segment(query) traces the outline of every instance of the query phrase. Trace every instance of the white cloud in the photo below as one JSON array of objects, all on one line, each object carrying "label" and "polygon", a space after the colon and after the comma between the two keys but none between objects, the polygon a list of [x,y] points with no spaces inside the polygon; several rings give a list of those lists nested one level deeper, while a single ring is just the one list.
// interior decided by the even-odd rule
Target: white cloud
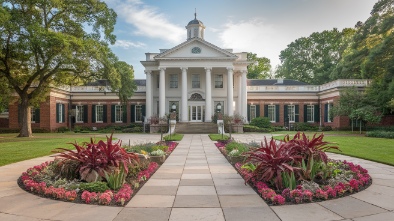
[{"label": "white cloud", "polygon": [[126,49],[135,48],[142,48],[146,46],[147,45],[141,42],[137,42],[135,43],[130,41],[124,40],[117,40],[115,44],[112,46],[117,47],[118,47]]},{"label": "white cloud", "polygon": [[115,9],[118,15],[128,23],[135,26],[136,30],[134,34],[147,37],[161,39],[167,41],[171,43],[180,43],[185,36],[186,30],[170,22],[165,14],[159,12],[157,8],[152,6],[147,5],[138,0],[120,1],[122,0],[107,0]]},{"label": "white cloud", "polygon": [[235,52],[239,51],[244,52],[249,52],[256,53],[260,57],[264,56],[271,60],[271,64],[273,68],[280,63],[279,58],[280,51],[286,48],[287,44],[292,41],[291,37],[285,35],[286,30],[281,31],[280,27],[272,25],[266,23],[260,18],[255,18],[245,21],[234,22],[230,21],[224,25],[224,29],[220,35],[219,33],[219,38],[225,48],[233,48]]}]

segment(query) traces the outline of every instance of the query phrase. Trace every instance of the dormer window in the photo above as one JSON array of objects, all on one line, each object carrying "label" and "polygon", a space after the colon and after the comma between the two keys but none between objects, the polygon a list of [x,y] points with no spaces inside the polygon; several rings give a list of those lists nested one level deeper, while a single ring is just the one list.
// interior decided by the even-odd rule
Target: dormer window
[{"label": "dormer window", "polygon": [[193,47],[191,51],[193,54],[200,54],[201,52],[201,48],[197,47]]}]

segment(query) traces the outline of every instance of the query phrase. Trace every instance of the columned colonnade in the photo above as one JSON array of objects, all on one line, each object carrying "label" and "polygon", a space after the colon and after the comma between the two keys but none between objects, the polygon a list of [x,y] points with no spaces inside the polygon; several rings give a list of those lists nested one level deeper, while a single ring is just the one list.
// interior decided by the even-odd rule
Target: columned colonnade
[{"label": "columned colonnade", "polygon": [[[236,108],[237,112],[247,119],[247,87],[246,70],[241,70],[236,76],[238,81],[237,106]],[[205,100],[205,122],[211,122],[212,110],[214,113],[216,107],[212,107],[212,67],[205,67]],[[180,67],[182,75],[180,111],[181,115],[180,122],[188,122],[188,80],[187,75],[188,67]],[[234,67],[227,67],[227,105],[225,105],[227,108],[226,113],[230,116],[234,115],[234,109],[233,105],[234,99],[234,88],[232,87],[234,80]],[[161,117],[166,114],[166,106],[165,108],[166,100],[166,73],[165,75],[166,68],[160,67],[159,70],[160,79],[159,86],[159,116]],[[152,115],[153,106],[152,75],[153,74],[151,70],[145,70],[146,78],[146,118],[149,119]]]}]

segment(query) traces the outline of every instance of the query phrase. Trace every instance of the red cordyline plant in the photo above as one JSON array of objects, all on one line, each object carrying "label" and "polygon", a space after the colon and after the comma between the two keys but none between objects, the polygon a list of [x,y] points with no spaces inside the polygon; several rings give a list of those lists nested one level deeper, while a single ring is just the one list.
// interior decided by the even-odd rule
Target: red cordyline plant
[{"label": "red cordyline plant", "polygon": [[128,172],[128,165],[132,163],[134,160],[138,160],[138,156],[133,153],[127,153],[121,146],[121,139],[117,142],[113,143],[112,140],[112,133],[110,137],[107,136],[107,143],[101,140],[96,144],[91,137],[91,143],[86,143],[86,148],[85,145],[81,146],[76,143],[70,143],[75,146],[75,150],[70,150],[63,148],[57,148],[55,152],[60,154],[56,157],[65,160],[72,160],[80,162],[79,169],[79,173],[82,179],[88,182],[93,182],[102,179],[105,175],[105,171],[110,172],[112,167],[118,168],[123,165],[126,175]]},{"label": "red cordyline plant", "polygon": [[311,140],[303,133],[298,132],[290,141],[289,135],[285,135],[284,141],[291,149],[295,151],[306,160],[306,171],[304,171],[304,179],[310,180],[314,178],[310,176],[312,171],[312,167],[315,160],[322,161],[327,165],[328,158],[325,152],[330,149],[335,149],[339,150],[339,146],[328,146],[333,143],[323,141],[324,134],[323,133],[316,137],[317,134],[315,133]]},{"label": "red cordyline plant", "polygon": [[272,137],[269,143],[265,137],[265,141],[261,143],[261,147],[253,151],[246,153],[250,155],[249,156],[246,162],[250,162],[256,165],[256,169],[253,171],[252,175],[247,181],[255,179],[257,181],[271,182],[273,180],[277,189],[283,189],[282,173],[291,172],[300,169],[292,166],[293,163],[298,162],[302,159],[292,147],[286,143],[282,142],[277,143]]}]

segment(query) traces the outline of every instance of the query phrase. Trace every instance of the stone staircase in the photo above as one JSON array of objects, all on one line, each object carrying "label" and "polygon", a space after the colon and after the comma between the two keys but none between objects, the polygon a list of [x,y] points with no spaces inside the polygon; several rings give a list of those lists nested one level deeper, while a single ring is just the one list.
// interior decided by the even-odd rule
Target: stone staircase
[{"label": "stone staircase", "polygon": [[217,126],[217,125],[211,122],[177,122],[175,130],[175,133],[186,134],[207,134],[218,133]]}]

